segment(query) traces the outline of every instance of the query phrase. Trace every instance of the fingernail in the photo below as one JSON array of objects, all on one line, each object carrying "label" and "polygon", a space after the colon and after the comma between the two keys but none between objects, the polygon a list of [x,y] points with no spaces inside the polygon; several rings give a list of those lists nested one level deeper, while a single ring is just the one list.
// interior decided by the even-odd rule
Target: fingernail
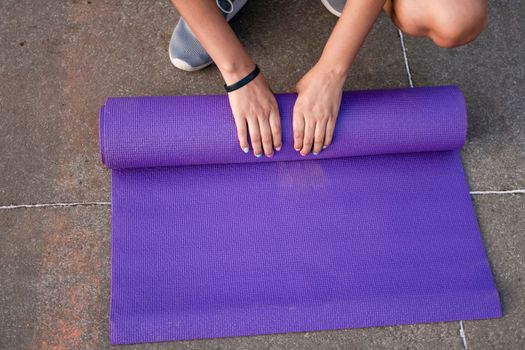
[{"label": "fingernail", "polygon": [[304,156],[303,157],[307,155],[307,154],[299,153],[302,155],[300,156]]},{"label": "fingernail", "polygon": [[273,153],[270,154],[266,156],[269,158],[272,158],[273,157]]},{"label": "fingernail", "polygon": [[323,147],[321,148],[325,149],[329,146],[327,145],[323,145]]},{"label": "fingernail", "polygon": [[259,158],[262,157],[262,154],[255,154],[255,157]]},{"label": "fingernail", "polygon": [[313,152],[313,155],[317,156],[319,153],[317,152]]},{"label": "fingernail", "polygon": [[246,147],[242,148],[242,149],[244,153],[248,153],[249,151],[249,147]]},{"label": "fingernail", "polygon": [[302,149],[298,148],[295,148],[296,151],[300,151]]},{"label": "fingernail", "polygon": [[279,146],[275,148],[276,151],[280,151],[282,146]]}]

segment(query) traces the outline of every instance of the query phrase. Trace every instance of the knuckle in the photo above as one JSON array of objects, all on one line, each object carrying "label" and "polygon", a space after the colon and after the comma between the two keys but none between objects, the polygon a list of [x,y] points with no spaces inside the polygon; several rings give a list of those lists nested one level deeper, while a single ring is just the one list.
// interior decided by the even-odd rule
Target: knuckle
[{"label": "knuckle", "polygon": [[270,135],[263,135],[262,140],[262,142],[266,144],[271,143],[272,139]]},{"label": "knuckle", "polygon": [[261,121],[266,122],[269,120],[269,112],[262,110],[259,114],[259,118],[257,118]]}]

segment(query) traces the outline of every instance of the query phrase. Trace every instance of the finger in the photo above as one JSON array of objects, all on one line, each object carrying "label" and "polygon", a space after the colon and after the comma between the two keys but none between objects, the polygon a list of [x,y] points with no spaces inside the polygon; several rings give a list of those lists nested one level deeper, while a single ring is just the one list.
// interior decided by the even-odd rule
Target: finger
[{"label": "finger", "polygon": [[248,120],[248,127],[250,138],[251,144],[253,151],[254,155],[258,158],[262,156],[262,152],[261,137],[258,122],[256,118],[251,118],[249,119]]},{"label": "finger", "polygon": [[293,115],[293,124],[294,144],[294,148],[296,151],[300,151],[303,147],[304,131],[305,125],[304,116],[298,111],[294,108]]},{"label": "finger", "polygon": [[235,118],[235,122],[237,130],[237,134],[240,146],[244,153],[249,153],[248,132],[246,123],[245,119],[238,118],[240,119]]},{"label": "finger", "polygon": [[324,144],[324,140],[326,131],[326,120],[322,120],[324,121],[317,122],[314,133],[314,140],[313,153],[314,155],[318,155],[321,151]]},{"label": "finger", "polygon": [[330,118],[327,123],[326,130],[325,138],[324,140],[324,144],[323,148],[327,148],[332,142],[335,128],[336,124],[336,119],[334,118]]},{"label": "finger", "polygon": [[301,155],[305,156],[309,154],[312,148],[314,139],[315,126],[315,122],[306,119],[304,135],[303,142],[303,146],[301,150]]},{"label": "finger", "polygon": [[269,122],[269,118],[261,118],[263,117],[259,118],[259,126],[261,134],[261,138],[264,152],[267,157],[272,157],[273,155],[273,145],[272,134]]},{"label": "finger", "polygon": [[282,146],[282,135],[280,119],[278,108],[270,113],[270,117],[269,119],[272,135],[274,149],[277,151],[280,151]]}]

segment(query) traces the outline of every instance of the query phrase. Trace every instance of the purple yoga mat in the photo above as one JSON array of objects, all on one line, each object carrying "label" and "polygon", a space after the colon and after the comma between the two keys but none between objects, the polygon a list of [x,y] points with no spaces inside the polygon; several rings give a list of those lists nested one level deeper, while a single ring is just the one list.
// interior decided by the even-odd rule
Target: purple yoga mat
[{"label": "purple yoga mat", "polygon": [[112,245],[111,343],[118,344],[376,326],[500,317],[500,304],[479,231],[459,153],[466,136],[466,111],[463,96],[457,87],[426,88],[344,92],[333,144],[318,156],[302,157],[292,149],[291,119],[295,94],[277,94],[282,122],[284,148],[272,158],[257,159],[240,151],[227,96],[136,97],[108,99],[100,113],[101,156],[105,164],[112,169]]}]

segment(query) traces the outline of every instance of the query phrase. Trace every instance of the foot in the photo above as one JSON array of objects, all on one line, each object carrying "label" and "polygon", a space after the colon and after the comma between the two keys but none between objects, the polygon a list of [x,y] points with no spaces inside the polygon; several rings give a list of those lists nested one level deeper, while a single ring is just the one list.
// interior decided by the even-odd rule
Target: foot
[{"label": "foot", "polygon": [[[185,71],[196,71],[204,68],[212,63],[212,59],[201,45],[183,18],[181,17],[175,28],[170,41],[169,48],[169,53],[170,59],[173,65],[178,68]],[[233,18],[242,7],[246,4],[247,0],[216,0],[217,5],[223,14],[227,21]]]},{"label": "foot", "polygon": [[340,17],[343,9],[346,2],[346,0],[321,0],[322,4],[333,14],[338,17]]}]

